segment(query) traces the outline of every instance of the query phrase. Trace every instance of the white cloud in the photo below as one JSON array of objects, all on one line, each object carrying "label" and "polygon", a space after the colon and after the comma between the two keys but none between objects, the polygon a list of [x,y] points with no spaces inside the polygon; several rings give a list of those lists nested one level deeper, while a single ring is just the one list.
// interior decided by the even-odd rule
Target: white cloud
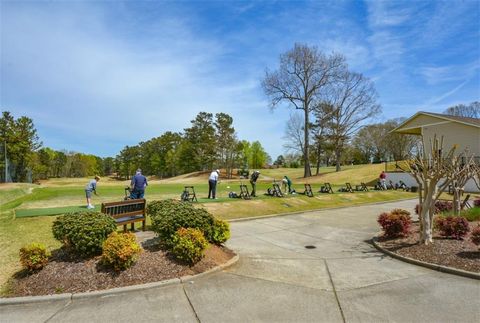
[{"label": "white cloud", "polygon": [[426,81],[430,85],[434,85],[443,83],[447,82],[468,80],[478,73],[478,71],[480,68],[480,62],[478,60],[468,64],[447,65],[443,66],[425,66],[420,68],[419,73]]},{"label": "white cloud", "polygon": [[[41,130],[47,129],[61,137],[50,141],[58,145],[84,147],[91,145],[91,150],[103,146],[110,153],[120,150],[118,138],[125,138],[121,145],[130,144],[156,136],[167,130],[179,131],[189,126],[189,121],[200,111],[231,113],[237,125],[256,125],[241,132],[242,137],[255,137],[258,128],[269,128],[269,124],[276,126],[277,121],[262,117],[257,119],[244,117],[246,110],[250,116],[254,110],[268,116],[267,104],[258,100],[259,79],[245,77],[238,80],[232,79],[231,70],[224,70],[216,63],[224,52],[223,45],[217,41],[193,34],[189,26],[182,20],[168,19],[150,27],[149,37],[156,37],[139,41],[124,37],[108,27],[100,12],[96,8],[82,7],[84,14],[79,16],[76,12],[23,8],[19,10],[12,9],[2,16],[2,66],[7,67],[2,72],[2,93],[2,102],[12,102],[11,109],[20,114],[31,116]],[[276,146],[272,136],[266,135],[264,144]],[[43,142],[50,144],[48,137]]]},{"label": "white cloud", "polygon": [[420,107],[421,110],[430,108],[436,104],[440,103],[441,102],[445,99],[451,96],[464,87],[468,81],[469,80],[464,81],[453,88],[430,99],[426,102]]},{"label": "white cloud", "polygon": [[393,1],[372,1],[367,1],[369,15],[368,17],[370,26],[375,28],[382,27],[389,27],[398,26],[408,22],[411,15],[411,10],[407,8],[399,6]]}]

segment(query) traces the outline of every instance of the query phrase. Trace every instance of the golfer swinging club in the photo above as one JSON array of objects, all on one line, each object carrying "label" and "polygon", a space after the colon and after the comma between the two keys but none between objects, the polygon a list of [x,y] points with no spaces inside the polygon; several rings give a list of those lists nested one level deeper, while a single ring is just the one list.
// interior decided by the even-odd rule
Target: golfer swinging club
[{"label": "golfer swinging club", "polygon": [[98,195],[96,191],[97,183],[100,179],[100,177],[99,176],[95,176],[94,179],[90,180],[90,182],[86,185],[85,190],[86,197],[87,201],[87,209],[94,209],[94,207],[91,203],[91,199],[92,193],[93,191],[95,195]]},{"label": "golfer swinging club", "polygon": [[251,176],[250,181],[250,183],[252,187],[252,192],[251,196],[254,197],[256,197],[256,183],[258,178],[260,174],[260,172],[258,171],[254,171]]},{"label": "golfer swinging club", "polygon": [[220,172],[218,169],[216,170],[211,172],[210,176],[209,177],[209,190],[208,199],[210,199],[212,195],[212,200],[213,199],[216,199],[216,185],[217,185]]}]

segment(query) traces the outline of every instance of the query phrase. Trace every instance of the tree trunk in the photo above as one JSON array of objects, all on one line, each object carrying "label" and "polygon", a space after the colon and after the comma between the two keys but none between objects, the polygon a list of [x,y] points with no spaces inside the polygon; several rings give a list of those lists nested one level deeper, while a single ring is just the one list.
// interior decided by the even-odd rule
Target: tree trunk
[{"label": "tree trunk", "polygon": [[339,146],[337,145],[335,149],[336,165],[336,172],[342,171],[341,170],[340,162],[341,156],[341,150]]},{"label": "tree trunk", "polygon": [[320,158],[321,160],[320,154],[321,156],[321,147],[320,142],[317,146],[317,150],[316,155],[317,155],[316,166],[316,175],[319,175],[319,170],[321,161]]},{"label": "tree trunk", "polygon": [[436,189],[432,188],[429,184],[427,184],[424,191],[425,195],[423,199],[423,203],[420,206],[419,215],[422,229],[420,232],[420,242],[426,245],[433,243],[433,217],[435,208],[434,203],[433,197],[435,194]]},{"label": "tree trunk", "polygon": [[304,134],[304,177],[311,177],[311,171],[309,157],[309,110],[307,106],[304,106],[305,117]]},{"label": "tree trunk", "polygon": [[458,216],[460,214],[461,204],[461,191],[459,186],[455,180],[452,184],[453,188],[453,210],[454,214]]}]

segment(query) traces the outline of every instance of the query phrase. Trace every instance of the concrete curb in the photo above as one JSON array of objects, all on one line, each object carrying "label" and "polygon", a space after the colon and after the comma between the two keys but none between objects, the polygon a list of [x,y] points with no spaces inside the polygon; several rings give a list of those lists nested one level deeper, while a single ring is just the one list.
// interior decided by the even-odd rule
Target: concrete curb
[{"label": "concrete curb", "polygon": [[73,294],[69,293],[62,294],[49,295],[37,296],[14,297],[10,298],[0,298],[0,306],[9,305],[15,305],[34,304],[46,302],[61,301],[69,302],[71,299]]},{"label": "concrete curb", "polygon": [[235,264],[239,260],[239,256],[235,254],[235,256],[225,263],[221,265],[215,267],[209,270],[202,273],[200,273],[196,275],[190,275],[181,277],[180,280],[183,283],[188,282],[213,273],[219,271],[223,270]]},{"label": "concrete curb", "polygon": [[465,277],[473,279],[480,280],[480,274],[450,267],[429,263],[418,260],[400,255],[383,248],[378,243],[378,237],[373,237],[371,240],[376,249],[392,257],[405,262],[416,265],[428,268],[433,270]]},{"label": "concrete curb", "polygon": [[77,293],[67,293],[55,295],[33,296],[20,297],[4,298],[0,298],[0,306],[26,304],[35,304],[44,302],[63,301],[68,302],[74,300],[97,297],[101,297],[112,296],[125,293],[144,290],[171,285],[184,283],[227,268],[235,264],[239,260],[239,256],[236,255],[225,263],[199,274],[195,275],[190,275],[157,282],[114,288],[105,290]]},{"label": "concrete curb", "polygon": [[264,215],[253,217],[239,218],[226,220],[229,222],[241,222],[245,221],[262,219],[276,217],[280,216],[284,216],[300,214],[316,212],[320,211],[324,211],[340,209],[356,207],[385,204],[399,202],[404,201],[415,200],[418,198],[408,198],[402,199],[387,201],[383,201],[370,203],[364,203],[358,204],[351,206],[345,206],[333,207],[314,209],[284,213]]}]

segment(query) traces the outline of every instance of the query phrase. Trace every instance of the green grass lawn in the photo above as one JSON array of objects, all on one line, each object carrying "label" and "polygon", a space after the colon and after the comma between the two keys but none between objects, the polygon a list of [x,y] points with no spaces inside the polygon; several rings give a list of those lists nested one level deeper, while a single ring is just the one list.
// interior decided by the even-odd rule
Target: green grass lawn
[{"label": "green grass lawn", "polygon": [[[464,217],[469,221],[480,221],[480,207],[473,207],[471,208],[462,210],[461,212],[460,210],[460,216]],[[453,211],[451,212],[445,213],[444,216],[454,216]]]},{"label": "green grass lawn", "polygon": [[[185,185],[194,183],[199,201],[198,206],[204,207],[217,217],[224,219],[231,219],[325,208],[347,206],[417,197],[415,194],[397,191],[380,191],[348,193],[322,194],[316,193],[323,182],[328,181],[332,183],[335,191],[347,181],[355,185],[367,178],[376,178],[379,165],[346,166],[344,171],[335,174],[333,168],[323,168],[322,175],[308,179],[316,195],[312,198],[301,195],[288,196],[284,198],[275,198],[262,195],[271,184],[273,178],[280,178],[284,173],[294,179],[294,187],[297,192],[303,192],[305,180],[297,178],[303,174],[303,169],[285,169],[263,170],[264,177],[258,182],[257,191],[260,196],[252,200],[229,199],[227,194],[231,191],[239,192],[240,180],[224,180],[217,187],[218,200],[207,200],[208,186],[205,181],[186,176],[171,180],[151,181],[145,196],[148,201],[171,198],[179,199]],[[0,253],[0,284],[5,290],[7,281],[12,274],[19,269],[18,254],[20,247],[32,242],[42,242],[50,249],[58,248],[61,244],[52,237],[51,226],[57,215],[78,210],[85,210],[84,186],[87,179],[57,179],[37,185],[22,185],[0,186],[0,242],[2,246]],[[99,210],[101,202],[123,201],[125,183],[108,179],[102,180],[98,186],[99,196],[93,196],[93,202]],[[249,184],[244,179],[242,183]]]}]

